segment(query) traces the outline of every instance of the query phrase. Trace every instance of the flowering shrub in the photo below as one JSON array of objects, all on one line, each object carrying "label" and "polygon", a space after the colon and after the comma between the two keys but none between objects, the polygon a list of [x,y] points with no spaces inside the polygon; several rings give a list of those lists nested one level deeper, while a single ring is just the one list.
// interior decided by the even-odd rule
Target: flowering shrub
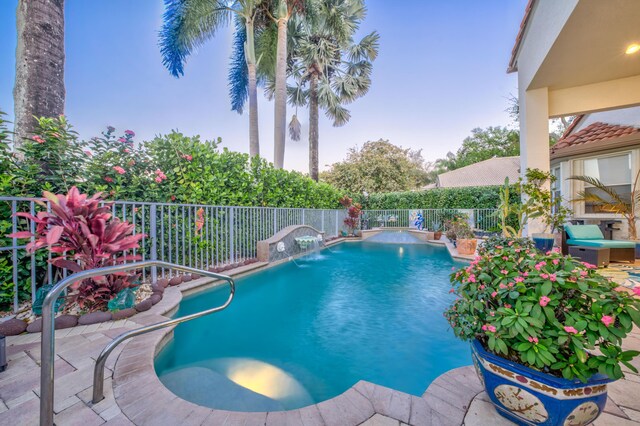
[{"label": "flowering shrub", "polygon": [[545,255],[513,241],[505,240],[505,245],[495,244],[491,250],[486,250],[467,267],[452,274],[453,291],[459,296],[445,314],[456,336],[464,340],[478,339],[486,350],[510,360],[555,376],[586,381],[594,374],[601,373],[615,380],[622,377],[621,363],[635,372],[629,361],[640,353],[636,351],[622,351],[621,341],[632,329],[634,323],[640,327],[640,303],[632,295],[614,290],[616,285],[597,273],[595,266],[584,263],[556,252],[550,252]]},{"label": "flowering shrub", "polygon": [[[128,261],[139,260],[140,256],[127,255],[125,251],[139,247],[139,241],[143,238],[143,234],[132,235],[134,226],[111,216],[111,203],[106,203],[101,206],[102,200],[99,193],[90,198],[80,192],[74,186],[67,195],[55,195],[45,191],[42,195],[50,202],[51,212],[41,211],[36,216],[26,213],[16,213],[36,223],[35,235],[25,230],[8,236],[18,238],[36,237],[34,241],[27,244],[27,251],[32,253],[46,246],[53,256],[50,263],[55,266],[75,272],[119,264]],[[103,310],[107,307],[108,302],[122,290],[137,286],[133,282],[137,275],[127,272],[92,278],[75,283],[71,287],[74,291],[68,296],[82,308],[90,311]],[[44,207],[43,202],[37,201]]]},{"label": "flowering shrub", "polygon": [[341,205],[347,208],[347,218],[345,218],[343,222],[348,229],[352,233],[359,225],[360,221],[360,217],[362,213],[362,206],[358,203],[353,203],[353,200],[349,197],[345,195],[339,201]]}]

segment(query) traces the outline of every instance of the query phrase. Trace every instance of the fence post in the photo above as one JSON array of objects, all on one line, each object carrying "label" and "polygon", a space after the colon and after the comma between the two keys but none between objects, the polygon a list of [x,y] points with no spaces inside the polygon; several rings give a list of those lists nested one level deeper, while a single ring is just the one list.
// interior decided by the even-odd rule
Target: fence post
[{"label": "fence post", "polygon": [[339,236],[339,215],[338,217],[339,210],[336,210],[335,215],[336,215],[335,226],[335,235],[336,237]]},{"label": "fence post", "polygon": [[301,222],[303,222],[300,224],[305,225],[305,210],[303,207],[302,212],[302,218]]},{"label": "fence post", "polygon": [[[149,237],[151,242],[150,260],[155,261],[158,259],[157,250],[157,208],[156,204],[151,204],[150,209],[150,221],[149,225],[150,229]],[[153,265],[151,268],[151,282],[154,283],[157,281],[157,266]]]},{"label": "fence post", "polygon": [[325,230],[325,220],[324,218],[325,210],[322,210],[321,219],[321,230],[324,234]]},{"label": "fence post", "polygon": [[230,251],[229,255],[230,261],[231,264],[235,263],[235,256],[234,249],[235,251],[234,242],[234,207],[230,207],[229,212],[230,212],[229,219],[229,227]]},{"label": "fence post", "polygon": [[274,235],[278,232],[277,221],[277,208],[273,208],[273,235]]}]

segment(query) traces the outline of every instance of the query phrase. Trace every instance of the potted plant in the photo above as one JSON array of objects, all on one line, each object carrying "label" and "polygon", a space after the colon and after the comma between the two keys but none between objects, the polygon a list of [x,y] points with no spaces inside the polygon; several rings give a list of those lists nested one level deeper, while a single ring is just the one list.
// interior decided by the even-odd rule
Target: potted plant
[{"label": "potted plant", "polygon": [[620,194],[616,191],[599,180],[599,179],[588,176],[573,176],[569,178],[583,182],[595,188],[596,192],[589,192],[585,190],[580,191],[574,201],[590,202],[602,212],[618,214],[623,216],[626,220],[628,224],[628,229],[629,239],[636,242],[636,258],[640,258],[640,242],[638,239],[636,223],[637,215],[637,205],[640,198],[640,189],[638,186],[638,181],[640,177],[640,170],[636,175],[630,194]]},{"label": "potted plant", "polygon": [[465,215],[460,215],[448,222],[448,227],[446,235],[454,244],[458,251],[458,254],[463,255],[471,255],[475,253],[477,245],[477,239],[476,239]]},{"label": "potted plant", "polygon": [[637,371],[630,362],[639,352],[622,350],[621,342],[632,329],[634,323],[640,327],[640,302],[628,293],[615,291],[616,285],[597,273],[595,267],[554,251],[544,255],[515,239],[491,239],[480,251],[480,255],[467,267],[452,274],[453,290],[459,296],[444,314],[456,336],[471,342],[473,363],[489,397],[501,415],[519,424],[561,425],[566,424],[586,425],[593,421],[604,408],[607,398],[607,384],[624,376],[621,366]]},{"label": "potted plant", "polygon": [[434,234],[434,240],[438,241],[441,239],[442,235],[442,224],[439,220],[435,220],[431,222],[431,227]]}]

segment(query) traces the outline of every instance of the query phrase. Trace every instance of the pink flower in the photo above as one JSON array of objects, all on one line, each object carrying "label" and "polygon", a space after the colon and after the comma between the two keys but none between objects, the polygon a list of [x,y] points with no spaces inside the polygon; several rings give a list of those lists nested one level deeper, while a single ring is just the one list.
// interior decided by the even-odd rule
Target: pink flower
[{"label": "pink flower", "polygon": [[508,261],[508,257],[507,256],[503,256],[502,259],[506,261],[507,259]]},{"label": "pink flower", "polygon": [[514,245],[513,244],[513,241],[509,241],[508,244],[510,246]]},{"label": "pink flower", "polygon": [[549,277],[549,275],[545,273],[541,273],[543,274],[540,274],[540,277],[544,279],[548,279]]},{"label": "pink flower", "polygon": [[114,180],[110,177],[105,177],[104,180],[109,183],[112,183],[113,181]]},{"label": "pink flower", "polygon": [[469,276],[469,281],[473,283],[477,282],[476,281],[476,279],[475,274],[474,276],[473,274]]},{"label": "pink flower", "polygon": [[123,137],[119,137],[121,138],[118,138],[118,141],[122,143],[126,143],[127,141],[128,140]]},{"label": "pink flower", "polygon": [[87,150],[84,151],[84,152],[88,157],[92,157],[92,155],[91,151]]},{"label": "pink flower", "polygon": [[501,289],[506,289],[506,285],[502,283],[499,285],[500,290]]},{"label": "pink flower", "polygon": [[551,299],[546,296],[542,296],[539,301],[539,304],[543,307],[547,306]]},{"label": "pink flower", "polygon": [[552,262],[554,265],[558,265],[559,263],[559,259],[553,259]]},{"label": "pink flower", "polygon": [[488,324],[486,324],[481,327],[483,331],[495,332],[496,331],[496,327],[492,325]]},{"label": "pink flower", "polygon": [[636,296],[640,296],[640,287],[634,287],[632,291],[633,291]]},{"label": "pink flower", "polygon": [[589,269],[595,269],[598,268],[594,265],[586,262],[582,262],[583,265]]},{"label": "pink flower", "polygon": [[485,289],[485,285],[483,284],[479,286],[480,291],[481,290],[484,290]]},{"label": "pink flower", "polygon": [[538,338],[536,337],[529,336],[528,339],[529,342],[536,344],[538,343]]},{"label": "pink flower", "polygon": [[508,273],[508,271],[503,269],[502,271],[501,269],[501,273],[505,275],[509,274]]},{"label": "pink flower", "polygon": [[491,293],[491,296],[495,298],[496,297],[498,293],[495,291]]},{"label": "pink flower", "polygon": [[504,307],[508,309],[509,309],[513,306],[509,304],[505,304]]},{"label": "pink flower", "polygon": [[502,246],[496,246],[496,249],[501,249],[504,247]]},{"label": "pink flower", "polygon": [[131,137],[135,136],[135,133],[131,130],[125,130],[125,135]]},{"label": "pink flower", "polygon": [[185,155],[187,154],[183,155],[182,154],[182,158],[186,159],[188,161],[192,161],[193,157],[190,155]]},{"label": "pink flower", "polygon": [[490,316],[494,317],[495,316],[495,312],[494,311],[490,311]]},{"label": "pink flower", "polygon": [[515,277],[515,279],[514,279],[516,283],[523,282],[524,280],[524,278],[522,277]]},{"label": "pink flower", "polygon": [[449,293],[453,293],[454,291],[453,287],[452,289],[449,290]]},{"label": "pink flower", "polygon": [[583,278],[587,276],[588,274],[588,272],[586,271],[580,271],[580,276]]},{"label": "pink flower", "polygon": [[129,153],[132,151],[130,149],[126,148],[124,150],[125,153]]},{"label": "pink flower", "polygon": [[159,176],[155,178],[155,182],[157,183],[161,183],[162,181],[162,180]]},{"label": "pink flower", "polygon": [[604,315],[603,315],[601,319],[602,323],[607,327],[609,327],[613,322],[614,324],[614,318],[610,316]]},{"label": "pink flower", "polygon": [[565,326],[564,329],[567,333],[572,334],[577,334],[578,332],[574,327],[570,326]]},{"label": "pink flower", "polygon": [[111,168],[119,174],[125,174],[125,170],[122,167],[118,166],[114,166]]},{"label": "pink flower", "polygon": [[41,144],[45,143],[45,140],[41,137],[36,135],[35,137],[34,135],[32,139],[38,143]]},{"label": "pink flower", "polygon": [[554,273],[550,274],[549,277],[550,281],[555,282],[556,282],[557,278],[556,280],[556,274]]},{"label": "pink flower", "polygon": [[169,198],[173,201],[177,200],[176,199],[176,196],[174,195],[173,195]]}]

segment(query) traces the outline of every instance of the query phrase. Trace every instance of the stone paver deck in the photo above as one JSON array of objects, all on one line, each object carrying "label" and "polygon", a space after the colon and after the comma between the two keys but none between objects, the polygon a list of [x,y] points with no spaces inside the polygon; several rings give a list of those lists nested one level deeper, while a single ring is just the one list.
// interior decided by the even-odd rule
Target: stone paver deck
[{"label": "stone paver deck", "polygon": [[[107,343],[124,331],[167,319],[182,299],[182,294],[194,291],[206,284],[201,279],[165,289],[165,297],[149,311],[124,320],[57,331],[56,337],[54,422],[58,425],[274,425],[340,425],[394,426],[461,425],[471,426],[484,425],[500,426],[512,424],[496,414],[471,366],[454,369],[437,378],[420,398],[362,380],[341,395],[315,405],[285,412],[245,413],[209,409],[180,399],[163,386],[155,373],[153,359],[156,353],[171,336],[172,330],[164,329],[135,338],[117,348],[108,360],[104,386],[106,398],[95,405],[91,403],[93,370],[96,357]],[[37,425],[39,415],[40,333],[7,338],[8,369],[0,375],[0,425]],[[627,370],[625,379],[609,385],[609,402],[604,414],[594,423],[598,426],[619,425],[640,425],[640,376]],[[626,349],[640,350],[640,331],[636,328],[623,344]],[[231,274],[246,273],[250,268],[243,268]],[[640,370],[640,358],[632,362]]]}]

